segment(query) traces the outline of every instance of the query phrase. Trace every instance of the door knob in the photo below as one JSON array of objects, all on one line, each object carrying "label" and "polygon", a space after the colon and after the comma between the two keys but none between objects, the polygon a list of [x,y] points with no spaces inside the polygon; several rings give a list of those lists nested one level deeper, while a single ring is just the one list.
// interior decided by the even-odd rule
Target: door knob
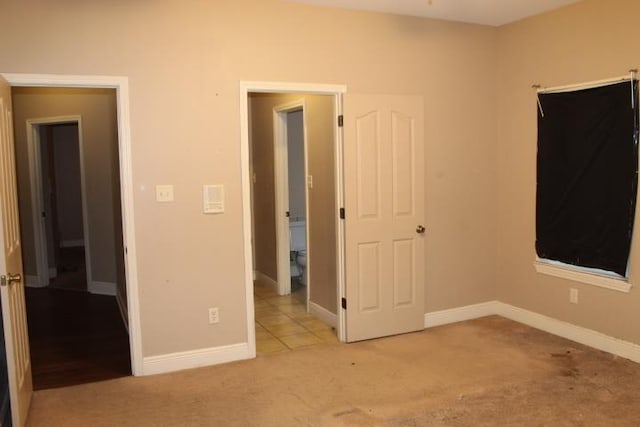
[{"label": "door knob", "polygon": [[421,225],[418,225],[416,229],[416,233],[420,234],[424,234],[425,232],[425,227]]},{"label": "door knob", "polygon": [[2,275],[1,277],[0,275],[0,285],[3,286],[11,285],[12,284],[21,282],[22,278],[23,277],[19,274],[14,274],[8,273],[7,276]]}]

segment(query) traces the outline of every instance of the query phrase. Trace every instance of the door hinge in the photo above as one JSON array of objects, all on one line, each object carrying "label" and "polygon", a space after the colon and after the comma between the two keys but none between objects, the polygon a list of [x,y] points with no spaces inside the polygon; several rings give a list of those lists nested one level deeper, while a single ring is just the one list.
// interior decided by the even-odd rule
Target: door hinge
[{"label": "door hinge", "polygon": [[345,219],[345,208],[340,208],[339,213],[340,219]]},{"label": "door hinge", "polygon": [[344,118],[343,115],[339,115],[338,118],[338,127],[343,127],[344,122]]},{"label": "door hinge", "polygon": [[342,309],[347,309],[347,301],[345,297],[342,297],[341,300],[341,305]]}]

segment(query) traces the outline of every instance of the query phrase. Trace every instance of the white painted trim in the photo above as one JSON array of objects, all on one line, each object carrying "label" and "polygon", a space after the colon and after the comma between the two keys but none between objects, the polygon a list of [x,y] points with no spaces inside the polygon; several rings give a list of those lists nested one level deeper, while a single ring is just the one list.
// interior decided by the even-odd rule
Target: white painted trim
[{"label": "white painted trim", "polygon": [[[132,366],[132,374],[141,375],[143,371],[142,345],[137,268],[137,258],[135,234],[132,161],[131,154],[131,144],[129,86],[128,77],[124,76],[88,76],[66,75],[26,74],[0,73],[12,86],[102,87],[116,89],[120,164],[120,173],[123,227],[123,237],[125,249],[125,268],[130,336],[130,343]],[[252,296],[250,304],[254,304]]]},{"label": "white painted trim", "polygon": [[[343,127],[337,126],[337,117],[334,123],[334,138],[336,145],[334,151],[334,165],[336,173],[335,187],[336,201],[336,205],[335,220],[337,233],[336,248],[337,259],[336,266],[337,283],[338,285],[336,306],[341,315],[337,315],[337,319],[338,323],[336,327],[339,341],[346,342],[346,316],[341,303],[342,298],[346,296],[346,282],[345,247],[346,243],[345,236],[345,220],[341,219],[339,214],[340,208],[345,206],[344,193],[344,167],[343,156],[344,152]],[[340,93],[335,96],[335,112],[338,117],[343,115],[343,94]]]},{"label": "white painted trim", "polygon": [[241,343],[237,344],[208,348],[197,350],[147,357],[144,358],[143,372],[142,375],[150,375],[159,374],[200,367],[226,363],[234,361],[247,359],[256,357],[251,351],[250,343]]},{"label": "white painted trim", "polygon": [[493,315],[497,315],[588,346],[600,350],[640,363],[640,345],[613,337],[602,333],[507,304],[497,301],[488,302],[439,311],[425,314],[425,328],[443,325]]},{"label": "white painted trim", "polygon": [[28,120],[26,124],[27,145],[32,213],[32,221],[34,237],[34,245],[37,281],[39,286],[47,286],[49,283],[49,279],[56,276],[55,272],[52,274],[48,264],[46,232],[42,215],[43,198],[41,186],[41,165],[40,144],[35,142],[39,140],[39,136],[36,127],[30,125]]},{"label": "white painted trim", "polygon": [[544,274],[583,283],[600,287],[625,293],[629,293],[632,287],[631,283],[624,279],[619,279],[596,274],[579,271],[572,269],[546,263],[537,260],[534,264],[537,273]]},{"label": "white painted trim", "polygon": [[330,325],[336,329],[338,325],[338,316],[325,308],[313,302],[309,302],[309,312],[322,321]]},{"label": "white painted trim", "polygon": [[331,95],[346,93],[347,87],[343,85],[324,84],[306,83],[280,82],[247,81],[241,81],[240,84],[241,92],[247,93],[293,93],[316,94]]},{"label": "white painted trim", "polygon": [[79,247],[83,247],[85,244],[84,240],[65,240],[60,242],[60,247],[62,248]]},{"label": "white painted trim", "polygon": [[504,303],[498,303],[496,307],[497,309],[495,314],[567,339],[640,363],[640,345],[623,340],[589,329],[578,326]]},{"label": "white painted trim", "polygon": [[[243,212],[242,216],[243,228],[244,261],[245,269],[245,291],[248,350],[250,357],[255,357],[256,353],[255,334],[255,319],[253,293],[253,274],[251,212],[251,172],[249,158],[249,123],[248,96],[250,92],[261,93],[300,93],[334,95],[341,111],[342,95],[346,90],[346,86],[342,85],[274,82],[240,81],[239,85],[240,107],[240,131],[241,141],[240,145]],[[345,326],[343,310],[339,310],[339,324],[338,336],[342,341],[345,336]],[[338,300],[343,293],[345,289],[340,289]],[[343,250],[338,256],[344,256]]]},{"label": "white painted trim", "polygon": [[278,293],[279,289],[279,285],[277,281],[265,274],[259,271],[255,271],[255,279],[253,280],[259,281],[265,284],[269,287],[269,289],[276,293]]},{"label": "white painted trim", "polygon": [[129,333],[128,317],[126,301],[126,299],[122,297],[121,293],[116,283],[117,290],[116,291],[116,299],[121,315],[124,325]]},{"label": "white painted trim", "polygon": [[116,296],[117,292],[117,287],[116,283],[108,282],[93,281],[88,284],[88,291],[93,294],[112,296]]},{"label": "white painted trim", "polygon": [[479,318],[496,314],[499,301],[490,301],[488,302],[465,306],[428,313],[424,314],[424,327],[428,328],[453,323]]},{"label": "white painted trim", "polygon": [[249,153],[249,108],[248,95],[253,85],[240,82],[239,92],[240,98],[240,132],[241,142],[240,146],[241,164],[242,202],[242,208],[244,263],[246,325],[248,349],[247,348],[249,358],[256,358],[255,324],[253,272],[254,266],[252,236],[252,215],[251,208],[252,204],[251,185],[252,180]]},{"label": "white painted trim", "polygon": [[47,271],[48,275],[48,276],[44,283],[46,283],[42,286],[47,286],[49,283],[49,279],[57,277],[58,273],[57,271],[57,267],[49,267]]}]

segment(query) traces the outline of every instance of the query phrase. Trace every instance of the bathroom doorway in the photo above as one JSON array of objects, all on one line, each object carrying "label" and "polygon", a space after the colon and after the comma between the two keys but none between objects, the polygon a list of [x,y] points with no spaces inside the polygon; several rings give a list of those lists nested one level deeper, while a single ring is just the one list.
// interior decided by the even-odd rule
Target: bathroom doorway
[{"label": "bathroom doorway", "polygon": [[308,231],[307,226],[307,189],[313,185],[313,176],[307,172],[307,150],[305,126],[305,101],[304,98],[274,106],[274,113],[274,162],[276,225],[277,271],[278,295],[290,295],[295,289],[296,295],[305,294],[304,304],[308,305],[309,288],[311,284],[308,272],[310,264],[307,254]]},{"label": "bathroom doorway", "polygon": [[[287,160],[286,167],[286,180],[288,196],[289,244],[288,258],[290,267],[289,272],[290,280],[284,282],[289,284],[289,292],[295,295],[308,306],[308,302],[307,257],[307,229],[306,224],[307,186],[312,184],[312,177],[306,173],[306,144],[304,128],[304,110],[301,106],[300,109],[289,110],[281,113],[286,123],[286,136],[284,140]],[[286,241],[282,243],[286,245]]]},{"label": "bathroom doorway", "polygon": [[262,352],[264,341],[270,340],[274,348],[287,349],[338,341],[336,331],[338,323],[338,246],[339,212],[335,171],[337,120],[335,95],[295,93],[254,93],[248,92],[248,125],[251,190],[251,208],[253,250],[255,326],[258,353]]}]

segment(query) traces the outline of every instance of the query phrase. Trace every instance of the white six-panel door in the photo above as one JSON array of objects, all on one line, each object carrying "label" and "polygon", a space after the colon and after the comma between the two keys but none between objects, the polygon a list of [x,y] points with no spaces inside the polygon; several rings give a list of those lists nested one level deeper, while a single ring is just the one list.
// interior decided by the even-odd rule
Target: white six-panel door
[{"label": "white six-panel door", "polygon": [[12,417],[12,425],[17,426],[25,425],[33,391],[25,304],[24,285],[18,212],[16,177],[10,88],[6,81],[0,77],[0,281],[0,295],[2,302],[2,311]]},{"label": "white six-panel door", "polygon": [[346,229],[346,328],[347,341],[356,341],[424,329],[424,135],[423,97],[414,96],[398,96],[346,94],[344,101],[344,146]]}]

